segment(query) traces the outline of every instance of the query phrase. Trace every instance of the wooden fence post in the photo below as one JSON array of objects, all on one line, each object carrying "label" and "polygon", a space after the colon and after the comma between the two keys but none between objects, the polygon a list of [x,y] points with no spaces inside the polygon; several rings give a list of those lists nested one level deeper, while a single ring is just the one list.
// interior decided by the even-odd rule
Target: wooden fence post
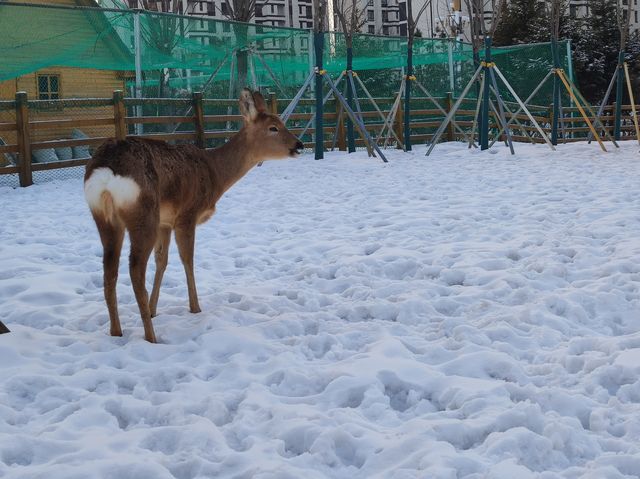
[{"label": "wooden fence post", "polygon": [[276,95],[274,92],[270,92],[269,95],[269,104],[270,110],[273,115],[278,115],[278,104]]},{"label": "wooden fence post", "polygon": [[2,322],[1,320],[0,323],[0,334],[2,334],[9,333],[10,331]]},{"label": "wooden fence post", "polygon": [[16,116],[17,136],[19,151],[19,180],[20,186],[25,187],[33,184],[31,167],[32,159],[31,144],[29,126],[29,119],[28,100],[26,92],[17,92],[15,97],[16,109]]},{"label": "wooden fence post", "polygon": [[125,122],[126,112],[124,103],[123,98],[123,93],[120,89],[113,92],[114,117],[115,131],[115,138],[118,140],[125,140],[127,136],[127,127]]},{"label": "wooden fence post", "polygon": [[404,142],[404,113],[403,100],[401,99],[399,103],[393,127],[397,136],[401,140],[401,144],[397,145],[397,149],[402,149]]},{"label": "wooden fence post", "polygon": [[203,101],[203,96],[202,92],[194,92],[192,95],[193,108],[194,116],[194,122],[196,141],[195,139],[196,146],[203,149],[206,147],[205,132],[204,117],[203,106],[202,99]]},{"label": "wooden fence post", "polygon": [[[447,141],[455,141],[453,121],[455,121],[455,117],[449,123],[447,129]],[[445,109],[447,114],[452,110],[453,101],[452,92],[447,92],[446,96]]]}]

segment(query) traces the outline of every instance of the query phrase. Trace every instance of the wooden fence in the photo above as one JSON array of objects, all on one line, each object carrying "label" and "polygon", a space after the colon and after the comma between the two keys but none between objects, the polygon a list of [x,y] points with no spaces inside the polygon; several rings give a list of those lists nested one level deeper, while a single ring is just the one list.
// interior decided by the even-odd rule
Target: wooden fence
[{"label": "wooden fence", "polygon": [[[90,150],[109,138],[123,139],[132,136],[173,141],[190,141],[203,148],[228,138],[238,130],[243,117],[233,113],[237,107],[237,100],[204,99],[200,93],[194,93],[190,99],[125,99],[120,91],[115,91],[112,98],[93,99],[29,100],[26,93],[20,92],[13,101],[0,101],[0,138],[5,139],[4,144],[0,143],[0,159],[7,158],[7,166],[0,166],[0,174],[18,174],[21,187],[33,184],[33,172],[85,165],[90,155]],[[444,114],[425,98],[412,98],[411,125],[413,144],[428,142],[444,118]],[[346,150],[346,128],[333,103],[329,101],[324,118],[326,123],[324,128],[326,149]],[[575,108],[564,108],[561,126],[562,142],[585,140],[589,129]],[[513,119],[512,130],[514,140],[538,142],[543,141],[524,113],[514,114],[518,108],[516,104],[507,103],[507,120]],[[309,112],[292,114],[288,124],[291,131],[299,135],[312,115],[313,100],[302,100],[299,107]],[[456,124],[468,132],[472,128],[476,105],[476,100],[466,100],[456,114]],[[546,132],[550,133],[552,106],[528,105],[536,120]],[[378,112],[369,107],[363,114],[367,129],[375,138],[384,124]],[[635,138],[630,105],[624,105],[622,133],[625,139]],[[277,99],[272,93],[267,99],[268,107],[272,113],[280,113],[290,100]],[[614,104],[606,107],[601,119],[607,130],[613,135]],[[394,98],[375,98],[385,116],[393,104]],[[393,128],[399,138],[403,141],[402,110],[397,115]],[[452,95],[436,99],[448,113],[455,100]],[[443,139],[453,141],[463,138],[451,124]],[[42,160],[44,151],[61,153],[54,161]],[[311,136],[316,132],[311,126],[305,136],[305,147],[312,148]],[[492,128],[497,128],[496,118],[492,117]],[[225,114],[207,114],[208,111],[221,111]],[[366,108],[366,100],[361,100],[362,106]],[[363,145],[362,141],[358,139],[356,145]]]}]

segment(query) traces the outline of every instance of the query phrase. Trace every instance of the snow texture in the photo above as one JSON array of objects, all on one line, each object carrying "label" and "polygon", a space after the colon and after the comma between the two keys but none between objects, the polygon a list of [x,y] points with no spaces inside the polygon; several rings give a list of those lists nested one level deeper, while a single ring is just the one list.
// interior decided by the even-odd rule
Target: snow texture
[{"label": "snow texture", "polygon": [[[13,332],[0,336],[0,478],[129,479],[201,478],[274,479],[369,478],[392,479],[638,478],[640,474],[640,164],[637,145],[629,142],[604,155],[595,144],[561,145],[555,153],[543,145],[519,145],[513,158],[503,146],[483,153],[460,144],[440,144],[430,158],[418,147],[412,154],[388,150],[390,164],[358,154],[329,153],[323,162],[306,155],[296,160],[265,163],[232,188],[219,203],[216,216],[197,230],[196,274],[203,313],[189,314],[184,272],[173,243],[154,324],[161,345],[146,343],[128,273],[126,243],[117,287],[124,338],[111,338],[102,289],[102,249],[78,178],[18,189],[0,188],[0,318]],[[151,260],[147,280],[150,285],[154,268]]]}]

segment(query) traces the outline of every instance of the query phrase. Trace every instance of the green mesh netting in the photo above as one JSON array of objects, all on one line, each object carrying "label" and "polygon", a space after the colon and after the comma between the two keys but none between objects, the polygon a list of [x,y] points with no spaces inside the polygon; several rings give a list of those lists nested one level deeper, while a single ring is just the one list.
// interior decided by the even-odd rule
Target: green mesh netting
[{"label": "green mesh netting", "polygon": [[[234,97],[238,86],[268,87],[281,98],[292,97],[307,77],[313,66],[313,44],[309,30],[238,23],[202,17],[172,15],[148,12],[136,13],[132,10],[42,6],[0,3],[0,46],[2,53],[0,81],[11,79],[51,65],[132,72],[135,68],[135,15],[139,17],[141,62],[144,79],[143,95],[149,97],[174,97],[196,90],[205,90],[206,96],[220,98]],[[442,97],[448,92],[459,94],[475,70],[471,45],[448,40],[415,38],[413,60],[417,79],[435,96]],[[401,69],[406,64],[407,38],[357,34],[353,40],[353,67],[374,97],[393,96],[399,87]],[[550,44],[535,44],[492,49],[493,59],[524,100],[552,67]],[[334,79],[346,66],[346,44],[342,33],[326,33],[324,65]],[[549,82],[532,101],[544,105],[550,104],[552,83]],[[566,44],[560,43],[560,51],[565,69],[569,69]],[[133,93],[133,80],[129,85]]]}]

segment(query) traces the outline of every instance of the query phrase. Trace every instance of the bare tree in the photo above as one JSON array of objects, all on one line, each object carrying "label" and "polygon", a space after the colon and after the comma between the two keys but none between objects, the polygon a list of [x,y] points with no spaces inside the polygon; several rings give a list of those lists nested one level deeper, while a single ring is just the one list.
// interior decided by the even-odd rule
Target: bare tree
[{"label": "bare tree", "polygon": [[485,37],[493,37],[494,34],[502,18],[506,5],[506,0],[463,0],[470,20],[470,43],[472,44],[475,60],[479,62],[479,52],[483,45]]},{"label": "bare tree", "polygon": [[620,51],[624,51],[629,37],[630,25],[631,9],[630,11],[631,2],[627,2],[628,7],[629,8],[625,9],[625,4],[624,0],[617,0],[616,11],[616,18],[619,32],[620,42]]},{"label": "bare tree", "polygon": [[[189,30],[189,22],[185,22],[183,17],[164,15],[158,15],[145,22],[142,34],[145,43],[166,57],[172,57],[176,48],[183,37],[187,35]],[[141,0],[140,2],[142,9],[150,11],[159,11],[163,13],[178,14],[183,13],[182,8],[182,2],[179,0],[162,0],[158,2],[151,0]],[[160,68],[159,75],[158,90],[157,94],[160,99],[167,95],[166,84],[171,71],[167,68]]]},{"label": "bare tree", "polygon": [[248,44],[248,24],[255,18],[257,10],[264,8],[270,3],[270,0],[228,0],[223,4],[225,8],[219,8],[221,14],[228,19],[239,23],[234,23],[233,28],[235,35],[236,41],[239,47],[236,51],[236,66],[237,76],[236,93],[239,93],[243,88],[247,86],[247,77],[249,57]]},{"label": "bare tree", "polygon": [[[366,23],[365,10],[367,0],[335,0],[334,7],[334,12],[338,20],[340,30],[342,30],[344,36],[346,48],[346,67],[347,75],[345,76],[346,84],[346,98],[349,105],[353,110],[353,98],[355,93],[353,89],[353,78],[351,74],[353,67],[353,37],[362,27]],[[350,153],[356,151],[353,122],[348,118],[346,123],[347,131],[348,150]]]},{"label": "bare tree", "polygon": [[[346,46],[348,49],[352,49],[354,34],[360,31],[363,26],[366,22],[366,12],[365,8],[367,4],[367,0],[335,0],[334,12],[337,17],[340,28],[344,35]],[[350,69],[350,65],[346,68]]]}]

